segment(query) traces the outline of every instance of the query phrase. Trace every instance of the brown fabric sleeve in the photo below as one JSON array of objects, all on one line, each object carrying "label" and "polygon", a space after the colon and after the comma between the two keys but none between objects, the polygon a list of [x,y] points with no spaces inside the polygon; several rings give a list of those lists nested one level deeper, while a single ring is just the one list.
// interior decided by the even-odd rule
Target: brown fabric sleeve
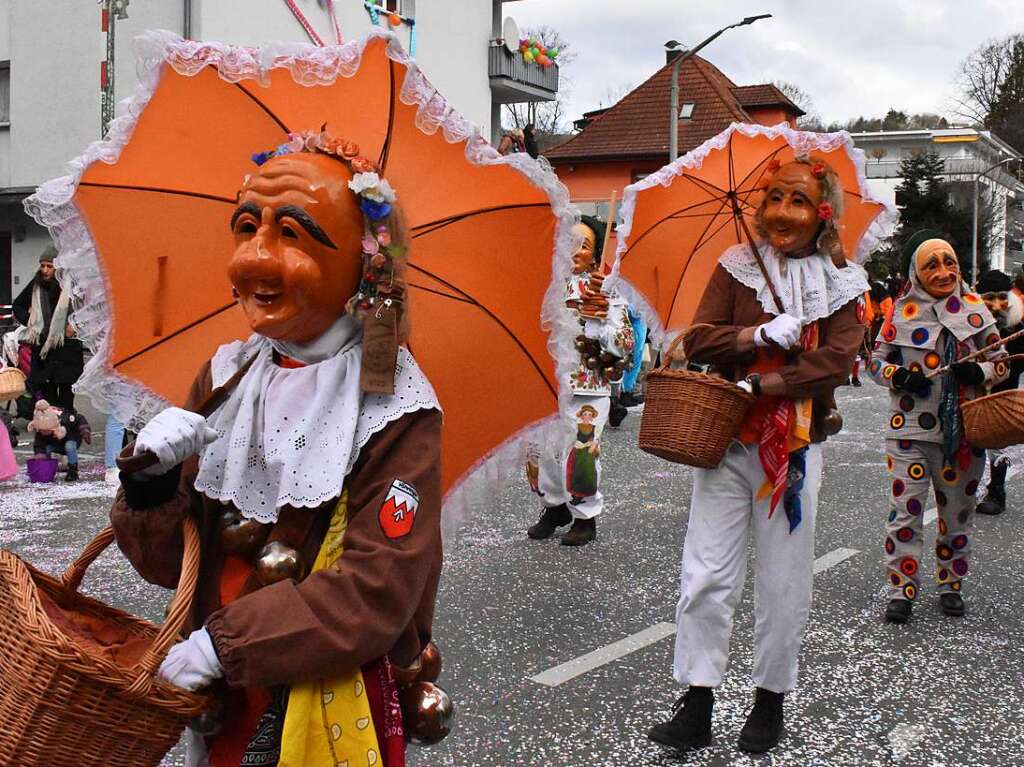
[{"label": "brown fabric sleeve", "polygon": [[797,399],[812,397],[819,398],[830,395],[835,388],[845,382],[849,375],[854,358],[863,341],[866,329],[856,318],[856,301],[852,300],[827,319],[821,321],[825,332],[823,341],[817,349],[801,353],[793,363],[776,371],[784,383],[785,392],[765,392]]},{"label": "brown fabric sleeve", "polygon": [[[751,353],[739,350],[738,335],[747,326],[734,324],[737,283],[719,263],[705,290],[693,320],[693,329],[687,334],[683,346],[688,359],[694,363],[724,366],[749,361]],[[714,327],[696,327],[699,325],[710,325]]]},{"label": "brown fabric sleeve", "polygon": [[[214,613],[206,623],[231,686],[269,686],[292,683],[362,666],[390,651],[425,601],[431,602],[441,561],[440,413],[432,409],[407,414],[374,436],[363,450],[358,463],[345,482],[349,492],[349,521],[343,554],[334,567],[313,573],[300,583],[286,580],[248,594]],[[395,479],[415,487],[420,502],[411,531],[396,540],[385,533],[378,514]]]},{"label": "brown fabric sleeve", "polygon": [[[177,586],[184,547],[181,525],[194,501],[193,485],[198,468],[198,460],[194,457],[181,464],[180,477],[175,485],[156,479],[149,482],[122,476],[122,488],[118,489],[110,515],[118,547],[144,579],[159,586],[173,589]],[[206,363],[194,381],[185,407],[190,410],[208,394],[212,387],[210,365]]]}]

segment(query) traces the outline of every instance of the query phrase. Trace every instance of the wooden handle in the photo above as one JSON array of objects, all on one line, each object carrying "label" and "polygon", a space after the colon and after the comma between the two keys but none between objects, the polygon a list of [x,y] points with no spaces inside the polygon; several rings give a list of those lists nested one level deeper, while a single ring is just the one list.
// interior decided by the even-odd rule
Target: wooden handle
[{"label": "wooden handle", "polygon": [[[993,350],[1003,345],[1024,335],[1024,329],[1013,333],[969,354],[951,364],[957,364],[963,362],[972,361]],[[946,372],[950,369],[951,365],[948,365],[937,369],[926,375],[926,378],[933,378]],[[1014,355],[1009,359],[1019,358],[1020,355]],[[1007,360],[1007,356],[994,361]]]},{"label": "wooden handle", "polygon": [[[208,396],[202,401],[195,412],[207,418],[226,401],[231,392],[256,360],[255,355],[222,385],[212,390]],[[135,455],[135,444],[133,440],[116,459],[116,463],[119,470],[129,475],[158,464],[159,460],[157,456],[149,450]]]},{"label": "wooden handle", "polygon": [[611,270],[608,257],[608,247],[611,233],[613,229],[617,214],[617,190],[613,190],[609,205],[609,212],[604,235],[601,254],[600,272],[605,275],[609,274]]},{"label": "wooden handle", "polygon": [[751,233],[736,199],[734,196],[732,200],[734,217],[737,219],[747,238],[756,262],[765,280],[779,315],[785,313],[783,305],[777,293],[774,285],[767,271],[758,249],[756,242]]}]

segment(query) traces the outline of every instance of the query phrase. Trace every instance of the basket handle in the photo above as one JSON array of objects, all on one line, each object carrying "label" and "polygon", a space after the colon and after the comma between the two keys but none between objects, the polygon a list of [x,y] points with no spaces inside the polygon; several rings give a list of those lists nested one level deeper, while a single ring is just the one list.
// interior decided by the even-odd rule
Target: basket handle
[{"label": "basket handle", "polygon": [[658,372],[665,371],[671,362],[673,353],[679,344],[684,342],[689,333],[699,328],[710,327],[715,327],[709,323],[701,323],[679,332],[662,355],[662,364],[656,369]]},{"label": "basket handle", "polygon": [[[177,639],[191,611],[194,593],[198,576],[200,548],[197,527],[191,516],[186,516],[183,525],[184,553],[178,585],[164,621],[151,645],[135,667],[139,673],[126,692],[131,697],[145,697],[151,690],[156,672],[171,646]],[[78,591],[87,569],[104,550],[114,541],[113,527],[108,525],[90,542],[79,556],[65,572],[61,579],[63,597]]]}]

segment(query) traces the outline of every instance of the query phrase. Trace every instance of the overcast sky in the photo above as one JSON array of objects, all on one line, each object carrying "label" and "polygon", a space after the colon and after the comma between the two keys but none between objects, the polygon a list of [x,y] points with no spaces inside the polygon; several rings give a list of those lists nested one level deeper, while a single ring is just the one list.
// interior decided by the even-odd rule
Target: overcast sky
[{"label": "overcast sky", "polygon": [[505,4],[505,12],[524,28],[544,24],[555,27],[571,44],[578,57],[562,71],[569,80],[569,120],[575,119],[584,111],[608,105],[609,92],[620,94],[625,86],[637,87],[665,62],[663,44],[671,38],[693,46],[718,29],[750,15],[772,13],[774,17],[728,31],[700,52],[740,86],[784,79],[795,84],[812,96],[815,110],[826,122],[884,115],[890,106],[909,112],[948,113],[958,63],[984,40],[1024,31],[1024,0],[696,0],[520,0]]}]

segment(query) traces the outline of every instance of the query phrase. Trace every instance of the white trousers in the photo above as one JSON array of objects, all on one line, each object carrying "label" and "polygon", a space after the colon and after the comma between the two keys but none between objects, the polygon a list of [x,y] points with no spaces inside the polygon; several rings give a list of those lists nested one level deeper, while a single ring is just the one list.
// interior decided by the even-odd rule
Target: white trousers
[{"label": "white trousers", "polygon": [[800,645],[811,602],[814,553],[814,526],[822,464],[821,445],[810,445],[806,457],[806,475],[801,495],[802,521],[792,534],[781,502],[769,519],[769,499],[755,500],[765,478],[756,446],[744,446],[734,442],[718,469],[696,470],[692,500],[682,559],[681,596],[676,612],[677,630],[673,676],[684,685],[719,687],[727,667],[734,611],[740,599],[746,575],[749,539],[752,529],[755,548],[755,615],[753,680],[756,686],[775,692],[788,692],[796,688]]},{"label": "white trousers", "polygon": [[565,504],[576,519],[590,519],[599,515],[603,507],[603,497],[600,491],[601,464],[600,455],[601,436],[608,419],[610,400],[608,396],[573,395],[565,424],[569,441],[565,447],[559,445],[531,446],[527,459],[527,476],[531,487],[547,508]]}]

